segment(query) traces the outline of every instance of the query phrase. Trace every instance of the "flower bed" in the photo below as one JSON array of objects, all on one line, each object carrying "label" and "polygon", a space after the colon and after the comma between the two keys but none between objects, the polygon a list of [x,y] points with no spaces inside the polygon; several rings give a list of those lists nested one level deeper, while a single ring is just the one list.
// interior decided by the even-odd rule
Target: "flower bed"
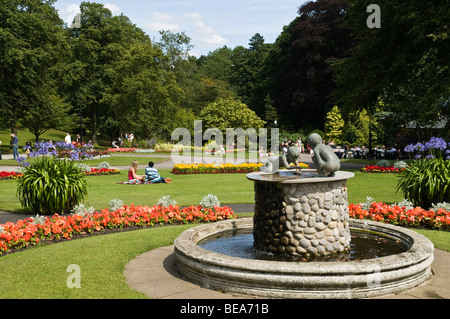
[{"label": "flower bed", "polygon": [[13,172],[1,171],[0,174],[0,180],[15,179],[22,177],[24,175],[21,173]]},{"label": "flower bed", "polygon": [[367,219],[380,222],[402,226],[415,227],[421,227],[439,230],[450,231],[450,212],[443,209],[439,209],[435,211],[431,210],[426,210],[418,207],[407,209],[407,208],[394,205],[389,205],[382,203],[371,203],[369,210],[362,209],[362,204],[349,204],[349,215],[351,218],[362,219]]},{"label": "flower bed", "polygon": [[16,223],[9,222],[0,226],[0,255],[44,242],[50,242],[61,239],[70,239],[76,235],[86,235],[111,229],[135,226],[141,227],[145,227],[157,225],[211,222],[227,219],[231,219],[237,217],[229,207],[216,207],[213,209],[207,209],[200,206],[192,206],[181,209],[178,205],[166,207],[156,206],[151,207],[130,205],[130,206],[125,205],[115,211],[112,212],[107,209],[82,215],[78,214],[63,216],[56,214],[51,217],[39,218],[27,218]]},{"label": "flower bed", "polygon": [[86,171],[85,174],[90,176],[97,175],[111,175],[120,174],[120,170],[118,169],[110,169],[104,168],[100,169],[96,168],[91,168],[90,171]]},{"label": "flower bed", "polygon": [[403,168],[396,168],[393,166],[386,167],[382,166],[372,165],[368,165],[361,168],[362,173],[363,172],[370,173],[398,173],[403,171],[405,169]]},{"label": "flower bed", "polygon": [[129,153],[131,152],[135,152],[136,148],[110,148],[106,151],[109,153],[118,153],[125,152]]},{"label": "flower bed", "polygon": [[[85,174],[90,176],[105,175],[109,175],[120,174],[120,170],[116,169],[108,169],[104,168],[100,169],[96,168],[91,168],[90,171],[86,171],[84,172]],[[1,171],[3,172],[0,172],[0,180],[15,179],[20,178],[24,175],[22,173]]]},{"label": "flower bed", "polygon": [[264,164],[260,163],[245,163],[241,164],[175,164],[172,170],[172,174],[210,174],[233,173],[250,173],[258,170]]}]

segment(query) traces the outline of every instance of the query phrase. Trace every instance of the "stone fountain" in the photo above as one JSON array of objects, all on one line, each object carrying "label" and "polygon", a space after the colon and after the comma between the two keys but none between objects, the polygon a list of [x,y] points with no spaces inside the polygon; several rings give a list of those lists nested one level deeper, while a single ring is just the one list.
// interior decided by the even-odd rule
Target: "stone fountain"
[{"label": "stone fountain", "polygon": [[[291,147],[286,155],[271,159],[257,172],[248,174],[247,178],[254,182],[255,196],[254,217],[226,221],[194,227],[181,234],[174,242],[178,270],[181,276],[204,287],[232,293],[260,296],[270,298],[365,298],[393,294],[422,284],[428,280],[431,274],[431,264],[433,260],[433,245],[427,238],[411,230],[375,222],[349,219],[347,193],[347,179],[354,177],[353,173],[341,171],[339,160],[328,145],[322,145],[320,137],[312,134],[307,141],[314,151],[313,160],[316,170],[302,169],[298,166],[298,151]],[[202,248],[202,242],[213,237],[234,238],[242,233],[252,233],[252,247],[246,248],[265,254],[264,259],[236,256],[232,253],[240,247],[232,248],[230,254]],[[364,245],[355,249],[372,251],[373,255],[364,258],[352,259],[347,257],[352,254],[352,237],[362,232],[373,237],[375,242],[388,242],[396,248],[392,252],[385,254],[375,251],[380,248]],[[279,170],[280,163],[287,169]]]}]

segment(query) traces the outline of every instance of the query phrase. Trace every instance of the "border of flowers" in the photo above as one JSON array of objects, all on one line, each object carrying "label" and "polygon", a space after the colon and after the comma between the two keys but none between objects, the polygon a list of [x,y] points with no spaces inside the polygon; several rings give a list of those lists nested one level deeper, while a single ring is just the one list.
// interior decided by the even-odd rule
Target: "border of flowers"
[{"label": "border of flowers", "polygon": [[[251,163],[233,164],[229,163],[225,164],[204,164],[195,163],[191,164],[175,164],[172,170],[172,173],[177,175],[198,174],[213,174],[236,173],[251,173],[259,170],[264,163]],[[303,163],[299,163],[304,169],[309,168],[309,165]]]},{"label": "border of flowers", "polygon": [[[81,172],[89,176],[110,175],[122,174],[121,173],[119,169],[110,169],[104,168],[100,169],[96,168],[91,168],[90,171],[85,171]],[[17,179],[22,177],[24,175],[21,173],[13,172],[1,171],[0,174],[0,181],[3,180]]]},{"label": "border of flowers", "polygon": [[237,218],[236,214],[227,206],[210,209],[199,206],[192,206],[181,208],[177,205],[165,207],[156,205],[152,207],[131,205],[125,205],[113,212],[108,209],[82,214],[60,215],[56,214],[50,217],[26,218],[15,223],[10,222],[0,225],[0,256],[15,251],[43,243],[49,243],[63,239],[69,240],[76,235],[88,235],[110,229],[126,228],[134,226],[141,227],[150,227],[158,225],[198,223],[204,223]]},{"label": "border of flowers", "polygon": [[235,173],[250,173],[258,170],[264,163],[253,163],[231,164],[210,164],[195,163],[191,164],[175,164],[172,170],[172,173],[177,175],[196,174],[212,174]]},{"label": "border of flowers", "polygon": [[405,168],[396,168],[393,166],[386,167],[382,166],[372,165],[367,165],[361,168],[361,170],[362,172],[367,173],[399,173],[403,171],[404,171]]},{"label": "border of flowers", "polygon": [[364,209],[362,204],[349,204],[349,217],[357,219],[366,219],[395,225],[420,228],[420,227],[437,230],[446,231],[450,231],[450,212],[443,209],[431,210],[426,210],[420,207],[416,207],[412,208],[403,206],[394,205],[390,205],[380,202],[373,202],[368,209]]}]

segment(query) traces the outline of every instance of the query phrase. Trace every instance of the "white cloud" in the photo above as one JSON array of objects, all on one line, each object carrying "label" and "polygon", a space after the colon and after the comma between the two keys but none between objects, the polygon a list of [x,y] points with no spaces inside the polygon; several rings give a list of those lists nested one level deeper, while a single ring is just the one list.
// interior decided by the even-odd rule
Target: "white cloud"
[{"label": "white cloud", "polygon": [[[74,19],[75,15],[81,13],[79,4],[78,4],[70,3],[72,4],[68,4],[65,8],[60,9],[60,15],[64,22],[68,24],[69,25],[71,25]],[[109,3],[104,3],[104,7],[108,9],[112,12],[113,15],[118,15],[122,13],[122,10],[117,5]]]},{"label": "white cloud", "polygon": [[66,24],[71,25],[75,17],[75,15],[80,13],[80,8],[78,4],[69,4],[65,9],[64,7],[63,12],[61,12],[61,17]]},{"label": "white cloud", "polygon": [[113,16],[114,15],[119,15],[123,12],[122,11],[117,5],[109,3],[105,3],[104,6],[106,8],[110,10]]},{"label": "white cloud", "polygon": [[180,32],[185,31],[188,36],[191,37],[194,42],[209,47],[215,47],[223,45],[229,41],[220,35],[212,28],[206,25],[201,14],[194,12],[186,13],[182,15],[172,15],[160,12],[155,12],[150,14],[150,19],[151,21],[146,24],[146,28],[153,32],[164,30],[169,30],[173,32]]},{"label": "white cloud", "polygon": [[174,32],[179,32],[181,31],[181,27],[179,25],[175,24],[166,23],[160,22],[149,22],[151,23],[147,23],[146,26],[149,30],[158,32],[164,30],[166,31],[167,30]]}]

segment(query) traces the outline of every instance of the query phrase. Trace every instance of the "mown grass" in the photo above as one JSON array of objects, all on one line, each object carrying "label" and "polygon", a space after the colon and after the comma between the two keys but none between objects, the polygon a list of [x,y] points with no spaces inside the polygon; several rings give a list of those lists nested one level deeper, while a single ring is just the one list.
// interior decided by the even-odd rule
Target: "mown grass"
[{"label": "mown grass", "polygon": [[[169,177],[173,179],[173,184],[139,185],[125,185],[116,183],[127,180],[127,171],[122,171],[121,175],[95,176],[87,177],[89,186],[88,197],[85,202],[85,206],[91,206],[98,210],[108,207],[109,201],[113,199],[120,199],[126,204],[146,205],[148,206],[155,205],[162,196],[170,196],[181,206],[197,205],[206,194],[215,194],[221,203],[228,204],[246,203],[250,204],[254,203],[254,192],[253,183],[246,178],[246,174],[213,174],[185,175],[172,175],[170,169],[160,169],[160,174],[164,177]],[[348,180],[349,203],[357,203],[364,202],[367,196],[372,196],[376,201],[380,201],[390,204],[403,200],[402,194],[394,192],[397,179],[394,174],[384,174],[364,173],[354,170],[355,177]],[[16,182],[12,180],[2,180],[0,184],[0,210],[19,212],[24,212],[16,196]],[[143,174],[142,168],[137,174]]]},{"label": "mown grass", "polygon": [[[128,261],[140,254],[158,247],[170,245],[179,234],[191,225],[160,227],[103,235],[29,248],[23,251],[0,257],[0,298],[4,299],[9,298],[13,299],[24,298],[33,299],[40,298],[68,298],[87,299],[102,298],[108,299],[115,298],[145,298],[145,296],[129,287],[126,283],[123,273],[125,265]],[[67,271],[67,267],[73,264],[80,266],[81,288],[68,288],[67,279],[72,273]]]},{"label": "mown grass", "polygon": [[[97,236],[30,248],[24,251],[0,257],[0,298],[5,299],[9,298],[16,299],[24,298],[31,299],[43,298],[50,299],[96,299],[100,298],[111,299],[130,299],[147,298],[144,294],[136,291],[129,287],[123,274],[125,266],[129,261],[140,254],[156,248],[172,245],[176,237],[193,225],[183,225],[148,228],[140,230]],[[431,239],[436,247],[443,250],[450,251],[450,233],[428,230],[419,230],[417,231]],[[67,281],[72,273],[67,271],[67,267],[73,264],[78,265],[80,269],[80,288],[68,288]]]}]

